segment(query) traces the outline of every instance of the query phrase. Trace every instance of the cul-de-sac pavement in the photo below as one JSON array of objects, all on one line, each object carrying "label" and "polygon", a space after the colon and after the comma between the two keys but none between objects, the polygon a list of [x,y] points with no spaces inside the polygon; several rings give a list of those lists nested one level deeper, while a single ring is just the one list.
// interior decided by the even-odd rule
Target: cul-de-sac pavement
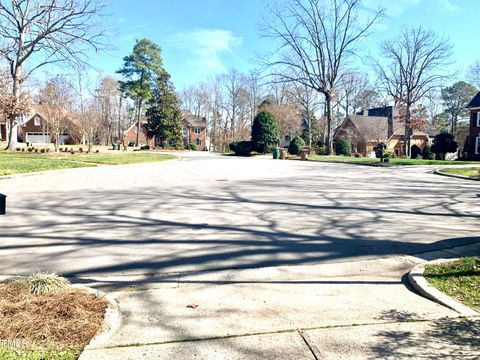
[{"label": "cul-de-sac pavement", "polygon": [[480,254],[480,187],[478,182],[438,176],[432,173],[432,167],[379,167],[294,161],[274,161],[267,157],[235,158],[199,152],[182,154],[178,160],[160,163],[75,169],[11,177],[0,180],[2,192],[8,194],[7,215],[0,217],[0,274],[4,277],[30,274],[33,270],[58,272],[71,280],[106,292],[118,302],[120,316],[108,339],[84,352],[81,359],[233,359],[254,358],[279,359],[396,358],[476,358],[480,357],[480,323],[477,317],[463,318],[456,312],[418,295],[408,285],[405,276],[412,267],[426,260]]}]

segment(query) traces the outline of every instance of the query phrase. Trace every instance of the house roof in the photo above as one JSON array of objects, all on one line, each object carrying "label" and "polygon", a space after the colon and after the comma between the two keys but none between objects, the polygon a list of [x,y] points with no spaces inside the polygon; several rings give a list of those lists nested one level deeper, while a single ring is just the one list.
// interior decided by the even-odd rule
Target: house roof
[{"label": "house roof", "polygon": [[480,107],[480,93],[479,91],[466,107],[467,109],[471,108]]},{"label": "house roof", "polygon": [[[345,119],[341,126],[337,130],[335,135],[337,135],[341,130],[345,128],[348,123],[351,122],[359,133],[366,139],[385,141],[389,139],[389,117],[381,116],[351,115],[348,115]],[[395,117],[392,119],[393,129],[393,136],[405,136],[405,125]],[[413,135],[421,136],[422,135],[427,136],[426,132],[414,131]]]},{"label": "house roof", "polygon": [[366,138],[371,139],[377,139],[384,140],[388,139],[388,118],[386,117],[371,116],[359,115],[350,115],[344,120],[346,121],[350,120],[353,124],[359,133]]},{"label": "house roof", "polygon": [[182,111],[182,116],[183,118],[190,126],[195,127],[206,127],[206,119],[195,116],[195,115],[188,111]]},{"label": "house roof", "polygon": [[[24,126],[36,116],[39,115],[41,118],[46,119],[46,113],[49,111],[46,111],[45,106],[41,104],[33,104],[30,106],[30,110],[28,114],[25,114],[23,121],[21,122],[21,126]],[[57,108],[64,114],[65,118],[65,119],[74,124],[76,123],[76,119],[71,113],[64,109],[58,106]]]}]

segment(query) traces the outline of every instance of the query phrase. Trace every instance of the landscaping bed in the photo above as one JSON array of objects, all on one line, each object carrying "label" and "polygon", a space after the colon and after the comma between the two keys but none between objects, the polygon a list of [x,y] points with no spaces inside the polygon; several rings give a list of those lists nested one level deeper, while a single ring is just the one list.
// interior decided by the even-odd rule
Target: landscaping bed
[{"label": "landscaping bed", "polygon": [[438,172],[446,174],[462,176],[476,179],[480,180],[480,167],[470,167],[466,168],[452,168],[442,169]]},{"label": "landscaping bed", "polygon": [[442,292],[477,311],[480,311],[480,257],[471,257],[462,259],[458,261],[442,264],[428,265],[425,267],[424,276],[427,281],[434,287]]},{"label": "landscaping bed", "polygon": [[95,296],[83,289],[75,288],[62,278],[41,274],[26,280],[16,280],[0,285],[0,359],[7,360],[46,360],[50,359],[61,360],[77,359],[82,350],[101,328],[107,304],[104,298]]}]

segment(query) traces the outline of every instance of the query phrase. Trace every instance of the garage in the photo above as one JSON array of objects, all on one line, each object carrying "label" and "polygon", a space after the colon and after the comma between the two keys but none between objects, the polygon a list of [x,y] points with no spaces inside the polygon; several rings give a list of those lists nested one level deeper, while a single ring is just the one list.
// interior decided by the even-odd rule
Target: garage
[{"label": "garage", "polygon": [[32,144],[45,144],[50,143],[50,135],[47,133],[39,133],[27,132],[25,141]]}]

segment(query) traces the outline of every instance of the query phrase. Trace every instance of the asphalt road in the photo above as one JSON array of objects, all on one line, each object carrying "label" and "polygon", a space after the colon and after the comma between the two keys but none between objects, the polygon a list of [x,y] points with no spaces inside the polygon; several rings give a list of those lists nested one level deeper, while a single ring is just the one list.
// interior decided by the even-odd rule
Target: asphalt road
[{"label": "asphalt road", "polygon": [[58,171],[0,180],[0,192],[8,195],[8,214],[0,217],[0,275],[28,274],[34,271],[52,271],[75,277],[173,273],[210,270],[332,263],[420,253],[479,241],[480,219],[480,183],[433,175],[433,167],[411,167],[379,168],[353,165],[292,161],[275,161],[268,158],[237,158],[191,152],[177,161],[123,166],[109,166]]}]

